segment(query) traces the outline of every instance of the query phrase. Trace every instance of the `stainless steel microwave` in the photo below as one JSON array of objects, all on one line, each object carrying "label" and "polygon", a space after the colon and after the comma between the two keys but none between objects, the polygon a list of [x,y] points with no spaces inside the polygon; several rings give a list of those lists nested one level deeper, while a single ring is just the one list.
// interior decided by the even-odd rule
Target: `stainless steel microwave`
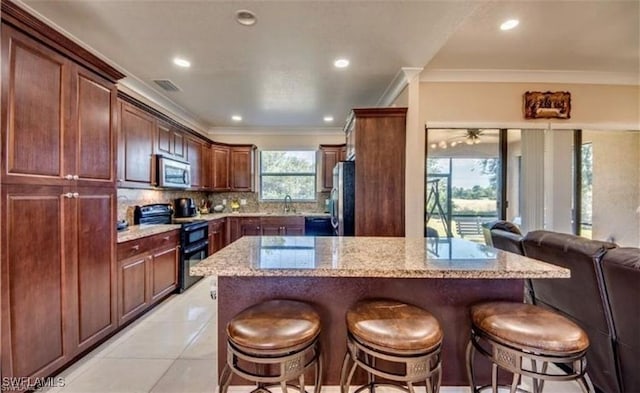
[{"label": "stainless steel microwave", "polygon": [[190,164],[188,163],[175,160],[159,155],[157,157],[157,171],[158,179],[157,186],[165,188],[178,188],[183,189],[190,188],[191,185]]}]

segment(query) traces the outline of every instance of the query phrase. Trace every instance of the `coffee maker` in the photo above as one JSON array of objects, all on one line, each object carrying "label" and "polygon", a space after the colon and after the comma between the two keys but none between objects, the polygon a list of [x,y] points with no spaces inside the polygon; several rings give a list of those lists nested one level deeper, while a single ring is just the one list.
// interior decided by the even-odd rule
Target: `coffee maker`
[{"label": "coffee maker", "polygon": [[197,215],[197,209],[194,200],[191,198],[178,198],[174,200],[175,214],[174,212],[176,218],[192,217]]}]

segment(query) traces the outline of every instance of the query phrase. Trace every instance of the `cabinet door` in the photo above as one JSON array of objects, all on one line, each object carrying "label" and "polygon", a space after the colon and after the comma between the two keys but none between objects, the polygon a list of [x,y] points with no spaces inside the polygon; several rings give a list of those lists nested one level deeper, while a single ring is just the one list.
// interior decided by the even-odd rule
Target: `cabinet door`
[{"label": "cabinet door", "polygon": [[66,126],[70,116],[70,96],[69,85],[70,63],[63,57],[3,23],[1,28],[2,74],[2,121],[1,131],[2,139],[2,183],[53,184],[64,184],[63,152],[67,131]]},{"label": "cabinet door", "polygon": [[174,150],[172,145],[174,144],[173,135],[170,125],[166,123],[161,121],[157,121],[156,146],[156,153],[163,155],[172,155]]},{"label": "cabinet door", "polygon": [[225,220],[217,220],[215,221],[211,221],[209,225],[209,255],[214,254],[225,246]]},{"label": "cabinet door", "polygon": [[214,191],[226,191],[230,189],[229,178],[229,147],[217,145],[212,145],[212,163],[213,167],[212,182],[213,182],[212,186]]},{"label": "cabinet door", "polygon": [[78,347],[77,352],[81,352],[103,338],[117,327],[116,286],[115,243],[114,223],[116,219],[116,199],[115,190],[96,188],[84,188],[80,187],[74,200],[74,210],[67,215],[75,222],[68,226],[74,227],[75,241],[67,256],[70,260],[77,277],[74,281],[72,291],[77,302],[74,306],[75,311],[72,316],[77,327],[74,332],[73,343]]},{"label": "cabinet door", "polygon": [[241,237],[241,219],[239,218],[233,217],[229,217],[231,218],[228,218],[229,231],[228,238],[228,243],[230,244],[232,243]]},{"label": "cabinet door", "polygon": [[162,249],[154,252],[150,261],[150,275],[151,303],[174,291],[177,287],[178,283],[178,249],[177,244],[174,247]]},{"label": "cabinet door", "polygon": [[213,171],[212,158],[212,153],[211,146],[207,144],[203,144],[201,148],[202,155],[201,160],[201,173],[202,185],[201,185],[204,190],[212,190]]},{"label": "cabinet door", "polygon": [[242,218],[240,222],[240,237],[248,235],[251,236],[260,236],[262,233],[262,231],[260,219],[250,218]]},{"label": "cabinet door", "polygon": [[121,106],[120,123],[120,151],[118,165],[122,166],[120,173],[119,185],[123,185],[141,188],[146,188],[153,184],[152,173],[153,144],[155,128],[155,121],[151,116],[127,103],[123,102]]},{"label": "cabinet door", "polygon": [[146,273],[148,262],[152,257],[146,252],[118,262],[118,309],[119,323],[122,324],[130,320],[147,308],[149,296],[147,277]]},{"label": "cabinet door", "polygon": [[180,159],[185,159],[185,145],[184,136],[182,132],[173,128],[172,132],[173,138],[173,149],[172,151],[173,155]]},{"label": "cabinet door", "polygon": [[199,141],[192,139],[187,139],[187,159],[190,164],[191,172],[191,189],[200,189],[202,185],[201,177],[202,175],[201,165],[202,155],[202,145]]},{"label": "cabinet door", "polygon": [[113,186],[115,179],[115,169],[116,135],[114,123],[117,91],[114,85],[81,67],[76,67],[72,83],[75,99],[72,116],[73,120],[69,126],[74,129],[72,143],[67,143],[68,148],[65,154],[65,160],[75,165],[66,171],[76,176],[80,185],[100,185]]},{"label": "cabinet door", "polygon": [[234,191],[253,191],[253,183],[252,179],[253,171],[253,147],[231,147],[230,156],[231,163],[230,166],[231,188]]},{"label": "cabinet door", "polygon": [[262,227],[262,233],[260,233],[264,236],[278,236],[282,235],[284,231],[284,226],[273,223],[269,223],[271,224],[262,224],[261,229]]},{"label": "cabinet door", "polygon": [[337,163],[340,159],[340,153],[341,147],[335,146],[329,147],[321,147],[322,157],[322,173],[321,177],[322,183],[322,191],[331,191],[333,187],[333,169]]},{"label": "cabinet door", "polygon": [[70,266],[66,266],[63,252],[65,211],[73,201],[63,197],[63,187],[37,187],[24,185],[8,186],[3,185],[1,209],[1,233],[3,244],[1,264],[2,280],[1,336],[2,340],[1,350],[2,376],[37,376],[41,377],[48,376],[70,359],[71,345],[66,339],[67,334],[64,316],[69,308],[68,294],[64,291],[72,279]]}]

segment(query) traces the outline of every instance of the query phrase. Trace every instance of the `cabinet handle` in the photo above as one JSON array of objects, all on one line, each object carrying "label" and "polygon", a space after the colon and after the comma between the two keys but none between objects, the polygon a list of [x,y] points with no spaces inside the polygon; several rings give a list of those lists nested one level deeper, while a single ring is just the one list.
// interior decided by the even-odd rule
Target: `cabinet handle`
[{"label": "cabinet handle", "polygon": [[74,198],[77,198],[81,195],[79,193],[75,192],[72,194],[73,199]]},{"label": "cabinet handle", "polygon": [[67,193],[63,194],[63,197],[68,198],[73,198],[73,194],[69,192],[70,193]]},{"label": "cabinet handle", "polygon": [[73,180],[79,180],[79,175],[73,175]]},{"label": "cabinet handle", "polygon": [[118,181],[116,182],[122,182],[125,180],[121,178],[116,180]]},{"label": "cabinet handle", "polygon": [[131,249],[136,251],[138,250],[140,246],[139,245],[135,245],[131,247]]},{"label": "cabinet handle", "polygon": [[65,179],[69,180],[73,180],[73,175],[69,174],[65,176]]},{"label": "cabinet handle", "polygon": [[163,237],[163,240],[168,241],[170,238],[170,236],[167,236]]}]

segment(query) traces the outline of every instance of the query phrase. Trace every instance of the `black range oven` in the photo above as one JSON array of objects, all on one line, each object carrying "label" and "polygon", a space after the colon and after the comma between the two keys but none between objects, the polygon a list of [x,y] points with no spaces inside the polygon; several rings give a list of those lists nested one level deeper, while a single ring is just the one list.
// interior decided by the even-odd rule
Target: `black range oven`
[{"label": "black range oven", "polygon": [[180,256],[178,269],[179,287],[179,293],[183,292],[196,282],[203,278],[201,276],[192,276],[189,274],[190,268],[209,256],[208,255],[208,222],[204,220],[199,220],[192,218],[182,218],[178,220],[172,220],[173,207],[169,204],[150,204],[152,205],[136,206],[134,212],[134,224],[168,224],[175,223],[181,225],[180,248]]}]

